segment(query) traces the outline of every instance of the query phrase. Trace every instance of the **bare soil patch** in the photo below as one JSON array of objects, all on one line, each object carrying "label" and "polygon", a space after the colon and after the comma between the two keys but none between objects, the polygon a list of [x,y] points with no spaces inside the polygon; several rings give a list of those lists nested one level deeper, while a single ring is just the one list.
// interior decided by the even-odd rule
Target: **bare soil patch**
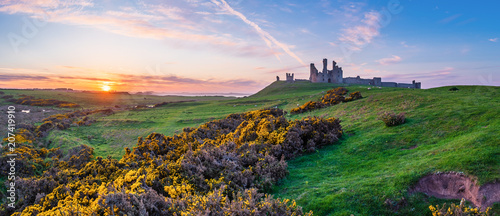
[{"label": "bare soil patch", "polygon": [[419,181],[409,192],[421,192],[434,197],[445,199],[460,199],[464,198],[483,210],[490,206],[496,202],[500,202],[500,182],[490,183],[482,185],[478,185],[476,181],[460,173],[441,173],[437,174],[433,174],[423,177]]}]

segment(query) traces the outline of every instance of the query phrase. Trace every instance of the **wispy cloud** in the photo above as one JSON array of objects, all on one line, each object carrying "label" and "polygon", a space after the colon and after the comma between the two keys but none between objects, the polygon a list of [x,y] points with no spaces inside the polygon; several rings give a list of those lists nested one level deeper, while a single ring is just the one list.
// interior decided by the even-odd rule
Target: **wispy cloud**
[{"label": "wispy cloud", "polygon": [[443,19],[439,21],[439,23],[444,24],[446,24],[462,16],[462,14],[456,14],[451,16],[450,16]]},{"label": "wispy cloud", "polygon": [[337,19],[339,19],[341,15],[341,19],[346,22],[358,22],[364,18],[359,16],[359,14],[363,11],[366,6],[366,3],[362,2],[351,2],[353,1],[337,4],[332,4],[332,2],[327,0],[321,0],[319,4],[322,9],[323,7],[323,12],[326,14],[333,16]]},{"label": "wispy cloud", "polygon": [[456,24],[459,26],[465,25],[476,21],[478,19],[474,18],[469,18],[469,19],[462,21]]},{"label": "wispy cloud", "polygon": [[438,70],[429,72],[432,74],[435,75],[447,75],[451,73],[451,72],[455,70],[453,67],[445,67],[445,68]]},{"label": "wispy cloud", "polygon": [[401,44],[401,45],[406,48],[416,48],[416,46],[414,45],[408,45],[406,41],[403,41],[399,43]]},{"label": "wispy cloud", "polygon": [[[256,23],[249,20],[241,13],[235,10],[224,0],[211,0],[211,2],[212,2],[224,10],[228,11],[231,14],[238,17],[239,18],[247,24],[254,28],[254,29],[265,42],[267,46],[271,49],[272,49],[276,46],[280,48],[290,56],[295,59],[302,64],[305,65],[303,61],[293,52],[290,50],[289,46],[277,40],[267,32],[265,31],[258,25]],[[275,55],[278,59],[279,59],[279,55]]]},{"label": "wispy cloud", "polygon": [[402,81],[406,80],[415,79],[429,80],[441,78],[453,78],[457,76],[452,73],[456,70],[452,67],[444,67],[444,68],[432,71],[417,73],[419,74],[391,74],[385,75],[384,74],[383,79],[387,79],[391,80]]},{"label": "wispy cloud", "polygon": [[349,70],[354,71],[359,71],[357,72],[361,71],[364,66],[368,64],[366,63],[362,63],[358,64],[354,63],[349,63],[345,65],[344,68],[349,68]]},{"label": "wispy cloud", "polygon": [[113,80],[105,78],[86,77],[77,76],[59,76],[54,78],[65,80],[78,80],[95,81],[112,82]]},{"label": "wispy cloud", "polygon": [[398,56],[394,55],[392,57],[388,58],[383,58],[376,61],[377,62],[382,65],[388,65],[398,63],[402,61],[402,58]]},{"label": "wispy cloud", "polygon": [[279,9],[282,11],[289,13],[293,13],[292,9],[291,9],[287,7],[280,7]]},{"label": "wispy cloud", "polygon": [[299,31],[304,34],[312,35],[316,36],[317,35],[313,33],[309,30],[305,28],[300,28]]},{"label": "wispy cloud", "polygon": [[[261,46],[252,45],[248,41],[241,38],[235,38],[230,35],[212,28],[204,22],[199,21],[214,13],[204,12],[200,12],[196,13],[192,12],[193,8],[183,8],[159,4],[155,5],[151,5],[144,3],[139,4],[137,8],[129,7],[122,7],[118,9],[110,10],[95,10],[93,2],[89,0],[55,1],[51,0],[41,0],[37,1],[23,0],[18,1],[6,1],[0,2],[0,12],[11,14],[24,14],[36,18],[40,18],[48,22],[87,26],[114,33],[131,37],[159,39],[171,39],[175,41],[186,41],[185,46],[194,46],[193,43],[209,44],[212,48],[245,56],[249,55],[260,56],[278,55],[279,52],[265,49]],[[271,41],[275,38],[270,37]],[[200,45],[195,47],[199,49]],[[285,44],[283,48],[287,48]]]},{"label": "wispy cloud", "polygon": [[381,15],[378,12],[372,11],[364,14],[364,17],[362,21],[361,20],[362,24],[353,26],[353,27],[343,29],[341,35],[338,39],[342,42],[354,45],[357,47],[361,47],[372,42],[373,39],[380,34],[379,30],[381,25],[379,23]]},{"label": "wispy cloud", "polygon": [[17,81],[15,82],[22,81],[45,81],[51,79],[51,78],[47,76],[31,75],[27,75],[9,74],[0,74],[0,81]]},{"label": "wispy cloud", "polygon": [[296,69],[300,69],[301,68],[306,69],[306,66],[302,65],[298,65],[298,66],[287,67],[283,68],[275,69],[267,71],[266,73],[271,74],[276,74],[286,72],[290,72]]},{"label": "wispy cloud", "polygon": [[497,42],[498,40],[498,38],[491,38],[493,39],[489,39],[489,41],[493,42]]}]

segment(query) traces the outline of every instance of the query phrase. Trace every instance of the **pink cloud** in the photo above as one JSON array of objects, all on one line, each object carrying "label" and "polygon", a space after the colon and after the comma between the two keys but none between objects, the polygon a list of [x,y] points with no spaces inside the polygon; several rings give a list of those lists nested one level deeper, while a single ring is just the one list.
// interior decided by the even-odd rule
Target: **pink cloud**
[{"label": "pink cloud", "polygon": [[453,78],[456,76],[451,72],[455,71],[455,68],[451,67],[445,67],[445,68],[433,71],[423,72],[421,72],[417,74],[391,74],[385,75],[381,78],[385,79],[386,78],[390,80],[401,80],[420,79],[427,80],[441,78]]},{"label": "pink cloud", "polygon": [[276,74],[281,73],[288,72],[298,69],[302,69],[300,68],[306,69],[307,66],[301,65],[297,65],[299,66],[288,67],[276,69],[275,69],[265,72],[271,74]]},{"label": "pink cloud", "polygon": [[[92,2],[88,0],[58,1],[52,0],[38,0],[34,1],[24,0],[19,1],[8,1],[0,2],[0,12],[4,12],[10,14],[26,14],[32,17],[42,19],[47,22],[60,23],[71,25],[81,25],[88,26],[110,32],[131,37],[160,39],[171,39],[177,41],[188,41],[187,45],[198,43],[209,44],[214,49],[221,50],[225,52],[232,52],[238,55],[250,55],[259,56],[280,55],[281,53],[270,49],[266,49],[261,46],[252,45],[246,40],[235,38],[228,34],[221,33],[212,29],[202,22],[197,21],[198,18],[203,19],[195,16],[187,9],[170,6],[141,4],[143,8],[138,9],[127,7],[123,7],[118,10],[110,10],[101,12],[89,9],[94,6]],[[290,52],[287,46],[278,42],[271,37],[268,37],[272,42],[283,48],[286,52]]]},{"label": "pink cloud", "polygon": [[452,67],[446,67],[440,70],[432,71],[428,74],[436,76],[439,75],[447,75],[451,73],[453,70],[454,72],[454,68]]},{"label": "pink cloud", "polygon": [[377,62],[382,65],[388,65],[398,63],[402,61],[402,58],[398,56],[394,55],[393,56],[389,58],[385,58],[377,60],[376,62]]},{"label": "pink cloud", "polygon": [[352,44],[358,47],[358,48],[370,43],[371,43],[374,38],[380,34],[379,30],[381,25],[379,23],[381,15],[377,12],[372,11],[364,14],[364,18],[361,25],[357,25],[350,28],[343,29],[342,32],[343,32],[339,38],[341,42]]}]

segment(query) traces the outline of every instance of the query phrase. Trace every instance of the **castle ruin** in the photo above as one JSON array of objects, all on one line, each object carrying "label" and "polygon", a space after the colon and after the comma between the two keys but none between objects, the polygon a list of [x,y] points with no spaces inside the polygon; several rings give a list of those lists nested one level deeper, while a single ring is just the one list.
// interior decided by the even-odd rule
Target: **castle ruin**
[{"label": "castle ruin", "polygon": [[[343,77],[343,71],[341,67],[340,68],[334,60],[333,65],[332,71],[327,69],[327,60],[326,57],[323,61],[323,69],[320,73],[312,62],[310,65],[310,74],[309,81],[313,83],[327,83],[350,84],[357,84],[370,85],[384,87],[391,87],[412,88],[421,89],[421,83],[414,80],[410,83],[383,82],[380,77],[374,77],[371,79],[364,79],[359,76],[355,77]],[[286,73],[286,81],[290,83],[295,81],[294,78],[294,74]]]},{"label": "castle ruin", "polygon": [[333,61],[333,69],[331,70],[327,70],[327,58],[323,59],[323,68],[322,72],[318,72],[318,71],[313,63],[310,64],[310,75],[309,80],[314,83],[343,83],[343,71],[341,67],[338,67],[335,61]]},{"label": "castle ruin", "polygon": [[286,82],[291,83],[293,83],[295,81],[294,78],[294,74],[292,73],[286,73]]}]

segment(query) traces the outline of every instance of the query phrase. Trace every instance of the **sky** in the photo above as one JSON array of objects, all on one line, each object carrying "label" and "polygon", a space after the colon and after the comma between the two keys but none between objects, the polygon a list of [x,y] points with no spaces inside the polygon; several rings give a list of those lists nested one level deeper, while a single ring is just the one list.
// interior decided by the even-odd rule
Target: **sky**
[{"label": "sky", "polygon": [[93,0],[0,0],[0,88],[70,88],[83,90],[148,91],[167,93],[254,93],[276,80],[276,75],[285,80],[285,73],[294,73],[296,78],[309,79],[309,64],[313,63],[322,71],[322,59],[327,57],[330,70],[332,59],[343,69],[345,78],[359,76],[363,78],[382,77],[382,81],[408,83],[414,80],[422,83],[422,88],[455,85],[500,85],[500,17],[498,1],[482,1],[412,0],[348,1],[338,0]]}]

